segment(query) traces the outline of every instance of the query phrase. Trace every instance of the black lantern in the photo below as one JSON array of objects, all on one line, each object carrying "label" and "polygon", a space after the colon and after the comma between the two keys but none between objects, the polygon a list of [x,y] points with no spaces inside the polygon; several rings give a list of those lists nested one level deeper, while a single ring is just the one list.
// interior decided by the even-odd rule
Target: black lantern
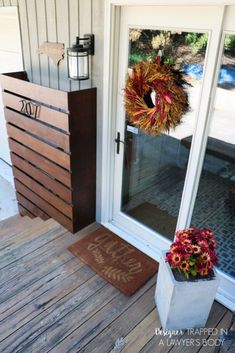
[{"label": "black lantern", "polygon": [[94,35],[92,34],[87,34],[82,38],[76,37],[76,42],[72,47],[67,49],[68,71],[68,75],[70,79],[77,80],[85,80],[89,79],[89,55],[94,55]]}]

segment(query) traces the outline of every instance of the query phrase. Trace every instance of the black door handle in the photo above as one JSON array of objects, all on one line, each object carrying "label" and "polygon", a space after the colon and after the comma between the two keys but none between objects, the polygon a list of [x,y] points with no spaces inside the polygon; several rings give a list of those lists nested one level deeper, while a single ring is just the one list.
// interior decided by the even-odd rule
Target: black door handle
[{"label": "black door handle", "polygon": [[120,137],[120,132],[117,132],[117,139],[116,137],[115,141],[117,144],[117,148],[116,153],[119,154],[120,150],[120,142],[123,143],[125,142],[121,140]]}]

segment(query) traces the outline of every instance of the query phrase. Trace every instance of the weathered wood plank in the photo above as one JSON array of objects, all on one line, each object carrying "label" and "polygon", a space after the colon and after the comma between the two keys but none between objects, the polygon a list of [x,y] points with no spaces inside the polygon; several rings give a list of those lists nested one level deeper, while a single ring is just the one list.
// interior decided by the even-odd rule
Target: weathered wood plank
[{"label": "weathered wood plank", "polygon": [[[123,337],[124,339],[124,344],[125,342],[124,348],[120,351],[123,353],[135,353],[140,351],[144,346],[155,334],[156,325],[158,326],[160,325],[160,321],[158,317],[157,316],[156,309],[155,309],[143,319],[129,334],[125,336],[125,334],[118,337]],[[119,319],[120,328],[121,327],[123,332],[126,332],[123,330],[123,326],[120,320]],[[109,353],[116,353],[117,351],[116,349],[112,349]],[[129,322],[130,321],[130,317],[128,316],[127,318]],[[142,311],[142,307],[139,307],[139,311],[141,309]],[[116,332],[116,338],[118,333],[120,332]],[[112,324],[111,329],[113,326]],[[144,314],[143,312],[142,315]],[[131,322],[132,324],[132,319]],[[94,342],[96,341],[95,339]]]},{"label": "weathered wood plank", "polygon": [[[1,289],[1,296],[0,301],[1,305],[4,309],[3,312],[9,308],[9,303],[14,296],[17,296],[23,291],[30,286],[31,286],[40,279],[44,277],[54,269],[60,266],[68,261],[72,258],[69,253],[65,252],[64,250],[67,244],[66,234],[61,232],[58,233],[57,239],[60,241],[58,243],[53,241],[47,245],[48,247],[48,251],[46,251],[46,247],[39,252],[41,252],[40,257],[31,255],[32,261],[25,256],[25,258],[21,260],[20,264],[18,265],[19,269],[17,272],[13,273],[13,267],[6,267],[9,274],[9,279],[1,274],[1,277],[3,277]],[[54,234],[51,232],[51,237]],[[20,262],[15,262],[16,265]],[[52,250],[54,245],[54,251]]]},{"label": "weathered wood plank", "polygon": [[[220,304],[216,302],[215,302],[210,313],[206,326],[207,327],[211,328],[217,326],[217,325],[220,321],[226,312],[226,308],[224,307]],[[182,337],[183,340],[193,338],[194,340],[199,339],[202,343],[202,339],[207,339],[209,335],[206,331],[205,334],[196,334],[198,335],[193,334],[193,335],[186,332]],[[177,346],[174,346],[171,351],[173,353],[187,353],[189,347],[182,347],[182,345]],[[190,353],[197,353],[199,348],[194,345],[192,346],[190,346]]]},{"label": "weathered wood plank", "polygon": [[2,232],[6,231],[4,230],[9,230],[9,234],[11,232],[11,228],[16,229],[16,226],[24,226],[25,223],[27,226],[27,222],[30,223],[30,221],[27,217],[23,218],[18,214],[1,221],[0,224],[0,241],[2,238]]},{"label": "weathered wood plank", "polygon": [[[133,327],[141,321],[143,315],[147,315],[153,308],[154,303],[153,298],[154,288],[149,288],[154,282],[153,278],[151,280],[130,298],[125,297],[121,292],[116,297],[111,300],[96,314],[94,313],[82,326],[81,323],[74,325],[71,329],[66,332],[61,333],[61,342],[58,340],[54,348],[51,352],[61,353],[65,351],[65,346],[71,353],[74,352],[108,352],[113,346],[116,339],[120,337],[119,332],[122,332],[121,336],[123,336],[123,331],[131,329],[133,323]],[[123,319],[115,326],[115,320],[120,316]],[[114,321],[114,327],[111,326]],[[138,309],[141,307],[142,311]]]},{"label": "weathered wood plank", "polygon": [[[2,287],[5,282],[10,282],[14,278],[21,277],[25,275],[29,270],[29,268],[33,270],[34,269],[37,271],[38,264],[43,263],[46,259],[55,256],[55,264],[57,261],[57,256],[60,252],[64,250],[64,259],[65,257],[69,260],[75,256],[70,252],[66,250],[72,243],[78,240],[83,238],[88,232],[96,229],[98,225],[94,224],[81,231],[75,235],[68,232],[62,233],[59,231],[51,234],[49,242],[37,249],[32,253],[30,253],[23,257],[17,260],[13,263],[7,266],[6,269],[0,270],[0,280]],[[49,221],[56,224],[56,222],[52,220]],[[33,223],[36,221],[32,221],[31,227],[32,229]],[[58,228],[63,230],[63,227]],[[80,261],[76,258],[77,262]]]},{"label": "weathered wood plank", "polygon": [[[60,226],[51,220],[49,222],[51,223],[46,223],[46,224],[41,221],[37,219],[34,220],[30,220],[25,225],[24,223],[22,227],[18,227],[16,226],[15,232],[16,230],[16,232],[12,233],[12,236],[6,237],[3,239],[1,239],[0,246],[0,256],[3,256],[9,252],[14,249],[16,249],[22,245],[23,243],[29,241],[34,240],[36,241],[37,236],[41,236],[41,232],[55,228],[58,229],[59,227]],[[17,233],[17,227],[19,231]],[[32,231],[32,227],[34,231],[36,232]],[[6,229],[6,233],[8,232]]]},{"label": "weathered wood plank", "polygon": [[[110,286],[105,284],[104,280],[97,276],[94,276],[76,290],[63,297],[52,306],[44,311],[39,315],[18,330],[12,335],[6,338],[1,344],[2,351],[7,348],[9,352],[29,353],[36,352],[41,352],[46,353],[50,348],[52,343],[58,339],[58,332],[56,332],[61,330],[61,325],[66,328],[67,326],[71,327],[77,322],[83,322],[95,312],[105,305],[111,299],[117,294],[116,290]],[[49,345],[49,339],[53,341]]]},{"label": "weathered wood plank", "polygon": [[213,353],[214,351],[215,346],[212,346],[210,341],[209,343],[208,341],[210,339],[214,340],[211,342],[215,342],[216,338],[218,338],[218,336],[224,332],[224,330],[228,329],[230,324],[231,324],[232,314],[232,312],[231,311],[227,311],[224,316],[223,318],[216,327],[215,334],[212,335],[208,337],[208,339],[205,344],[198,352],[199,353]]},{"label": "weathered wood plank", "polygon": [[3,247],[6,242],[12,241],[12,239],[17,238],[19,233],[23,232],[36,224],[42,223],[42,220],[38,218],[36,218],[33,220],[32,220],[27,216],[21,217],[23,216],[18,216],[20,217],[15,224],[15,225],[10,224],[8,228],[7,229],[3,228],[2,231],[0,228],[0,243],[2,246],[0,247]]},{"label": "weathered wood plank", "polygon": [[[62,258],[61,254],[56,247],[56,253],[55,257],[59,256],[60,261],[58,262],[56,266],[52,266],[49,273],[44,276],[36,278],[38,280],[23,289],[25,290],[17,292],[17,295],[14,295],[5,301],[0,305],[0,319],[3,320],[5,319],[22,308],[33,300],[40,296],[50,288],[57,284],[58,284],[58,280],[64,276],[64,272],[60,269],[68,263],[75,263],[75,258],[69,258],[68,254]],[[77,266],[82,266],[83,264],[76,261]],[[67,271],[65,276],[67,276]]]},{"label": "weathered wood plank", "polygon": [[[179,344],[174,346],[174,340],[180,339],[184,340],[188,338],[199,339],[199,340],[206,339],[208,335],[207,336],[201,335],[197,335],[189,336],[186,331],[183,335],[179,334],[173,336],[173,341],[167,336],[163,337],[162,335],[155,335],[140,351],[140,353],[151,353],[156,351],[159,353],[173,352],[192,353],[198,351],[198,346],[196,345],[189,346],[178,343]],[[226,308],[216,302],[213,303],[212,309],[207,322],[206,327],[215,327],[221,319],[226,312]],[[159,326],[155,328],[161,328]]]},{"label": "weathered wood plank", "polygon": [[[50,272],[59,267],[64,263],[73,259],[78,264],[82,263],[68,251],[64,251],[67,247],[77,240],[77,236],[72,235],[68,233],[61,234],[58,234],[56,238],[51,233],[52,241],[46,244],[33,253],[27,255],[22,259],[20,259],[7,267],[7,274],[1,270],[1,284],[3,287],[3,291],[5,294],[4,302],[0,305],[1,319],[5,317],[3,313],[11,309],[10,313],[16,311],[21,305],[22,300],[30,301],[36,296],[32,294],[35,291],[40,294],[40,290],[50,281],[49,276]],[[46,267],[47,261],[52,261],[51,265]],[[17,299],[13,296],[17,294]],[[6,296],[8,292],[9,297]]]},{"label": "weathered wood plank", "polygon": [[[48,220],[47,222],[39,224],[32,229],[28,229],[28,235],[29,239],[25,244],[25,242],[20,246],[15,245],[14,249],[11,249],[10,253],[6,252],[0,259],[0,269],[2,269],[19,259],[25,256],[25,255],[34,251],[49,241],[50,241],[50,233],[54,231],[58,231],[61,227],[59,225],[54,223],[52,220]],[[46,237],[42,235],[46,234]]]},{"label": "weathered wood plank", "polygon": [[83,264],[73,260],[64,264],[64,265],[60,267],[61,273],[57,275],[57,280],[53,282],[54,286],[50,282],[48,288],[44,288],[45,291],[40,295],[36,292],[35,293],[36,298],[29,302],[16,312],[14,312],[1,321],[2,328],[0,336],[0,341],[4,339],[29,322],[43,312],[51,307],[59,301],[68,295],[75,294],[83,284],[95,276],[93,271],[88,268],[87,266],[83,266]]}]

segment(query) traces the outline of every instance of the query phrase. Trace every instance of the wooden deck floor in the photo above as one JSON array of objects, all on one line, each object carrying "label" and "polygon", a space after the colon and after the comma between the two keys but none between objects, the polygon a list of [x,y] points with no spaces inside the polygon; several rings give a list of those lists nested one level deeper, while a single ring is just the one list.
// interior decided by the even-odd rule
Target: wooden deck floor
[{"label": "wooden deck floor", "polygon": [[[187,334],[174,336],[173,339],[181,339],[180,344],[155,334],[155,329],[161,327],[154,303],[155,278],[153,278],[134,295],[130,298],[126,297],[97,275],[92,270],[77,259],[67,250],[68,246],[87,233],[87,229],[75,235],[69,233],[55,222],[51,220],[44,222],[35,219],[30,221],[26,216],[22,219],[16,217],[0,224],[0,353],[30,353],[34,352],[43,353],[70,353],[74,352],[93,353],[114,353],[118,352],[127,353],[168,353],[182,353],[211,353],[215,346],[202,345],[202,339],[208,340],[209,334],[190,337],[200,339],[200,345],[192,344],[188,346],[186,338],[190,338]],[[230,322],[231,313],[224,307],[215,301],[207,326],[211,328],[225,329]],[[122,349],[114,349],[115,343],[119,338],[120,347],[124,341]],[[92,229],[98,226],[93,225]]]}]

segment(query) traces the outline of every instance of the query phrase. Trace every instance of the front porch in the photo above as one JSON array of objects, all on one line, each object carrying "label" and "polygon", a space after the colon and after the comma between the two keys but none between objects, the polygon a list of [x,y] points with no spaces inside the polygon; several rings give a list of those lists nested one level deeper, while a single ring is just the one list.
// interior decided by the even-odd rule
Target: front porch
[{"label": "front porch", "polygon": [[[203,334],[193,335],[183,334],[175,335],[170,339],[159,334],[155,336],[155,330],[161,327],[154,301],[154,294],[156,278],[152,278],[149,282],[130,298],[126,297],[100,277],[67,250],[68,246],[99,225],[94,224],[79,232],[74,235],[70,233],[52,219],[44,222],[36,218],[32,220],[27,217],[15,216],[0,223],[0,276],[1,280],[0,319],[0,353],[9,353],[49,352],[58,353],[77,352],[92,353],[124,352],[133,353],[158,353],[162,352],[209,353],[213,352],[216,335]],[[231,320],[231,312],[215,301],[207,323],[207,328],[215,328],[214,333],[227,328]],[[200,345],[196,344],[196,338],[200,340]]]}]

